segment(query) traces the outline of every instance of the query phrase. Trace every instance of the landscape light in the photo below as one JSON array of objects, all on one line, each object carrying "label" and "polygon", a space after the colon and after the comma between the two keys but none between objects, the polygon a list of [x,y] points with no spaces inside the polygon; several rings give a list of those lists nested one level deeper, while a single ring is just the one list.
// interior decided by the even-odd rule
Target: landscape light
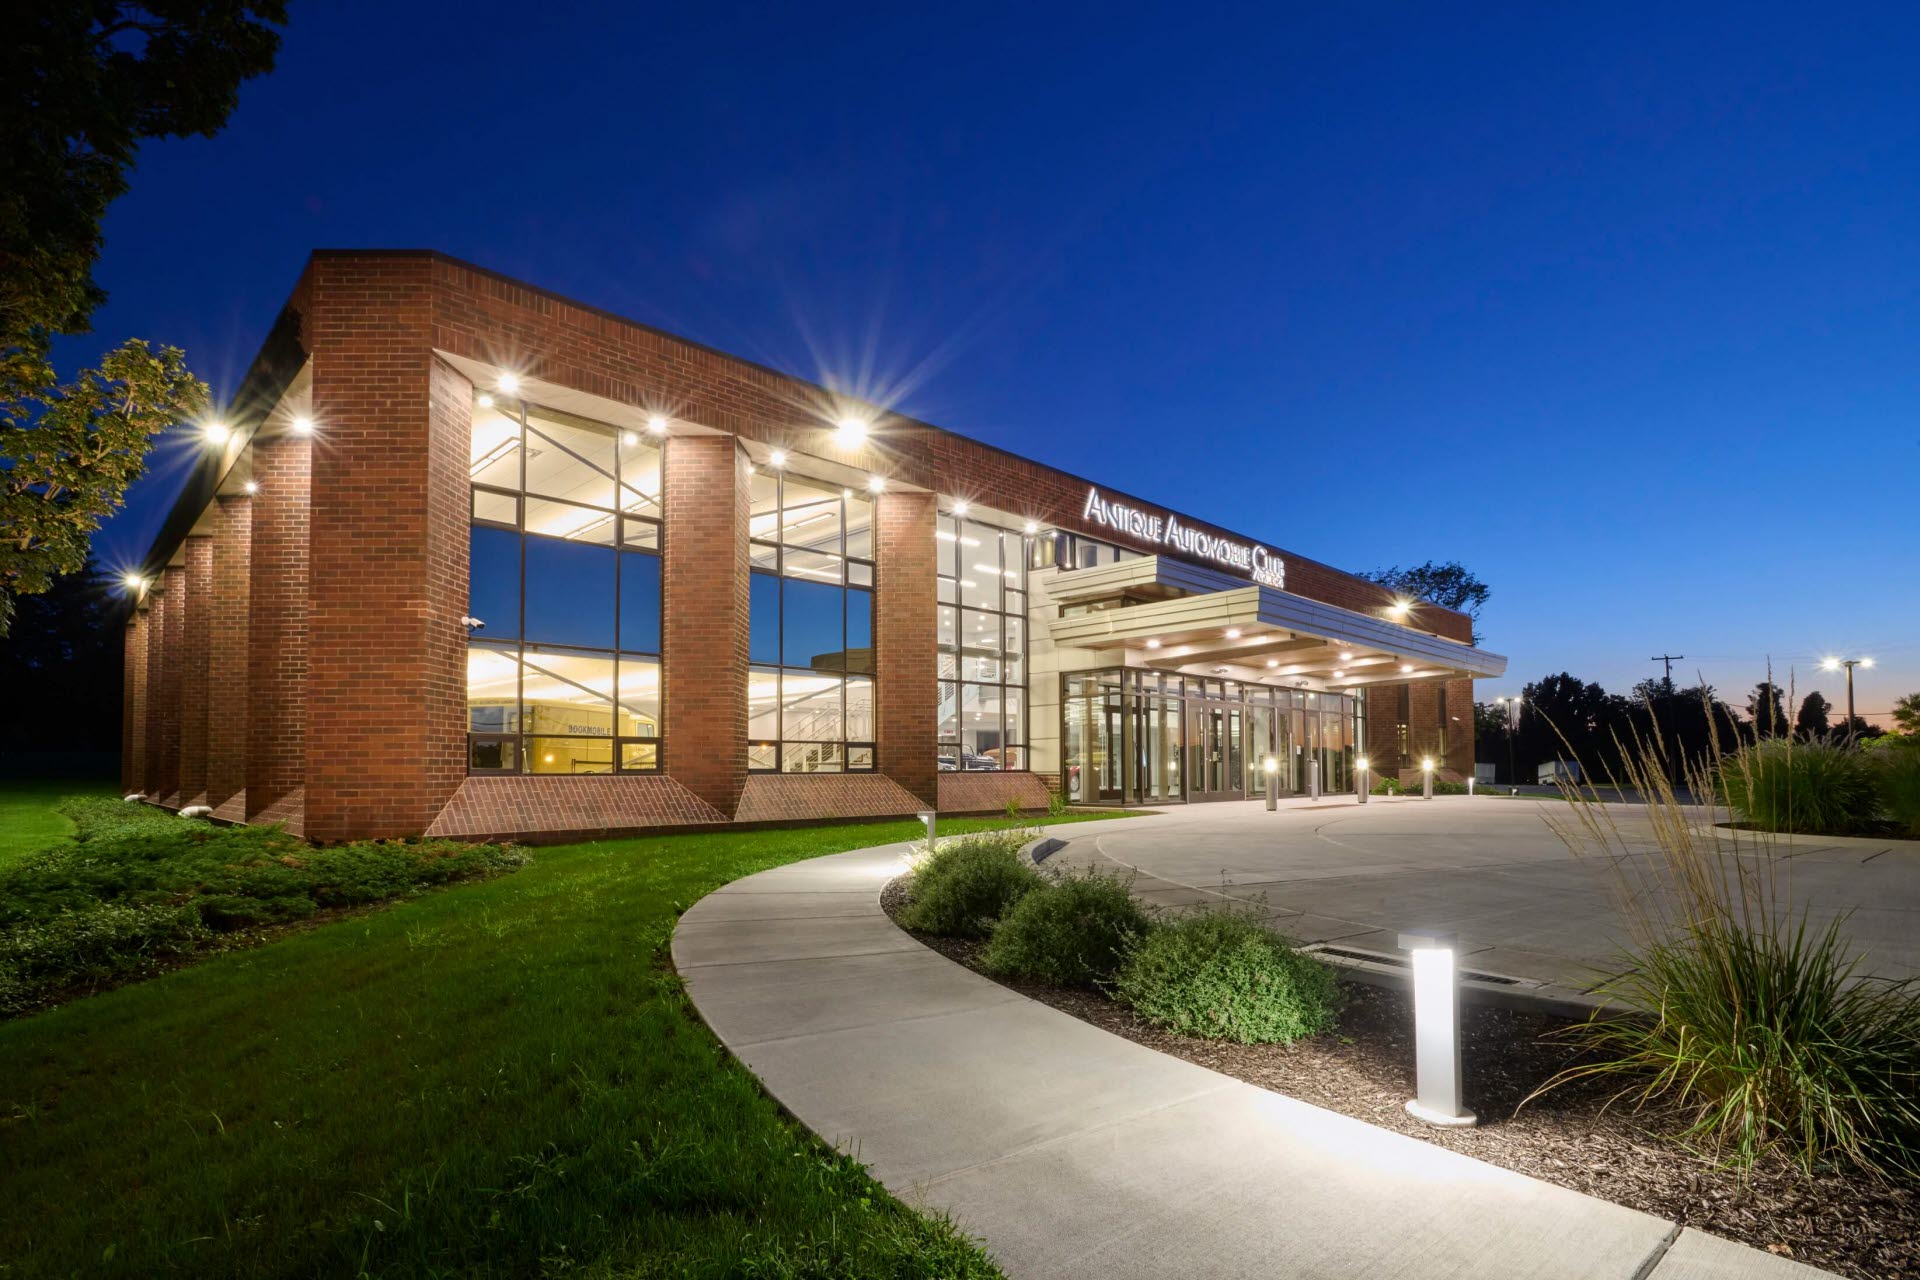
[{"label": "landscape light", "polygon": [[1277,757],[1269,755],[1263,760],[1263,770],[1266,776],[1266,807],[1268,811],[1277,811],[1277,776],[1279,765]]},{"label": "landscape light", "polygon": [[1422,757],[1421,764],[1423,775],[1423,798],[1430,801],[1433,797],[1434,767],[1435,763],[1431,756]]},{"label": "landscape light", "polygon": [[840,419],[836,427],[839,445],[844,448],[850,449],[859,447],[865,440],[871,425],[864,419],[850,416]]},{"label": "landscape light", "polygon": [[509,372],[500,374],[496,383],[497,389],[506,394],[512,395],[518,392],[520,385],[520,381],[517,375]]},{"label": "landscape light", "polygon": [[1475,1125],[1476,1116],[1462,1107],[1461,1042],[1455,960],[1455,939],[1450,933],[1400,933],[1397,946],[1411,954],[1414,991],[1416,1056],[1416,1097],[1406,1103],[1406,1110],[1417,1118],[1438,1126],[1459,1127]]},{"label": "landscape light", "polygon": [[216,421],[204,425],[202,429],[203,438],[206,443],[217,446],[226,444],[232,438],[232,431],[226,424]]},{"label": "landscape light", "polygon": [[647,424],[648,430],[656,435],[665,435],[668,430],[668,421],[663,415],[655,414],[648,417]]},{"label": "landscape light", "polygon": [[924,824],[927,832],[927,842],[929,855],[934,852],[937,838],[936,831],[936,814],[932,811],[923,811],[917,814],[918,819]]},{"label": "landscape light", "polygon": [[[298,415],[293,418],[290,425],[293,434],[303,436],[311,435],[315,426],[311,417],[304,415]],[[491,404],[490,397],[483,397],[484,402]]]}]

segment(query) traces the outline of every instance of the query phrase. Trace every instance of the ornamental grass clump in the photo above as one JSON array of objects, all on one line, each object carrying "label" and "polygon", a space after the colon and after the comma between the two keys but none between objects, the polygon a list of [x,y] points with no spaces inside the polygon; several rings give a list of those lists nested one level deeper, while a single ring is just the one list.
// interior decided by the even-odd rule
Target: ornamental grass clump
[{"label": "ornamental grass clump", "polygon": [[995,928],[980,962],[989,973],[1031,979],[1069,987],[1090,988],[1109,978],[1121,964],[1128,950],[1151,927],[1147,916],[1131,895],[1129,884],[1091,869],[1058,877],[1020,898]]},{"label": "ornamental grass clump", "polygon": [[943,936],[985,938],[1004,913],[1018,900],[1041,885],[1042,877],[1019,854],[1030,837],[1025,831],[1003,831],[940,840],[933,852],[924,856],[912,874],[909,903],[899,918],[908,929]]},{"label": "ornamental grass clump", "polygon": [[[1624,784],[1638,794],[1646,826],[1622,822],[1618,805],[1575,803],[1549,823],[1574,853],[1604,866],[1630,940],[1620,974],[1596,992],[1615,1007],[1563,1032],[1585,1055],[1535,1092],[1580,1079],[1618,1082],[1615,1099],[1645,1110],[1664,1135],[1707,1159],[1744,1169],[1765,1157],[1782,1157],[1805,1172],[1843,1162],[1880,1175],[1920,1175],[1920,990],[1910,981],[1885,981],[1860,973],[1836,920],[1817,926],[1791,900],[1791,865],[1773,834],[1723,825],[1714,762],[1722,752],[1681,760],[1657,736],[1622,749]],[[1671,779],[1684,776],[1700,802],[1681,801]],[[1569,784],[1568,798],[1599,799]],[[1719,768],[1721,785],[1738,770]]]},{"label": "ornamental grass clump", "polygon": [[1302,952],[1253,914],[1235,909],[1194,914],[1158,927],[1134,949],[1112,983],[1112,993],[1153,1025],[1175,1033],[1247,1044],[1288,1043],[1333,1029],[1340,1004],[1338,983],[1327,965]]},{"label": "ornamental grass clump", "polygon": [[1907,737],[1887,737],[1871,748],[1868,753],[1874,764],[1882,811],[1901,835],[1920,839],[1920,741]]},{"label": "ornamental grass clump", "polygon": [[1870,753],[1848,742],[1803,741],[1777,736],[1742,746],[1723,760],[1717,773],[1721,792],[1734,815],[1762,831],[1798,834],[1842,834],[1871,827],[1879,805],[1879,778]]}]

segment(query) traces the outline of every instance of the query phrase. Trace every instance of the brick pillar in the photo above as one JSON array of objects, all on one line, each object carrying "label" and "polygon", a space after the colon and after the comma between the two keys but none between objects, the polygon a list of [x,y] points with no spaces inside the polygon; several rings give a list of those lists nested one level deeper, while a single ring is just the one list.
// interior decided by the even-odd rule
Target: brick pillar
[{"label": "brick pillar", "polygon": [[1463,781],[1474,774],[1476,723],[1473,699],[1473,680],[1457,679],[1445,682],[1447,721],[1447,751],[1444,767]]},{"label": "brick pillar", "polygon": [[147,611],[135,607],[124,628],[123,677],[123,709],[121,767],[121,786],[123,795],[140,791],[145,787],[146,715]]},{"label": "brick pillar", "polygon": [[[209,657],[206,802],[223,818],[243,819],[245,815],[243,799],[246,781],[249,667],[249,563],[251,519],[250,498],[236,496],[216,498],[216,525],[213,540],[211,635]],[[227,813],[218,811],[231,801],[236,802]]]},{"label": "brick pillar", "polygon": [[937,689],[936,496],[930,492],[882,493],[876,505],[877,587],[875,605],[876,702],[878,770],[925,803],[937,803]]},{"label": "brick pillar", "polygon": [[183,625],[180,704],[180,805],[206,804],[209,696],[213,578],[213,538],[200,534],[185,539],[187,609]]},{"label": "brick pillar", "polygon": [[309,500],[311,447],[309,437],[282,435],[254,441],[252,448],[252,476],[259,490],[251,501],[248,576],[248,706],[246,720],[245,809],[247,821],[287,821],[290,830],[302,830],[300,803],[304,780],[306,719]]},{"label": "brick pillar", "polygon": [[165,685],[164,680],[164,652],[166,617],[168,601],[163,588],[164,578],[158,578],[147,590],[145,682],[142,719],[145,744],[142,754],[142,791],[149,800],[158,801],[164,794],[160,789],[163,774]]},{"label": "brick pillar", "polygon": [[182,803],[179,796],[181,776],[181,700],[185,685],[185,623],[188,610],[186,570],[184,564],[165,568],[163,577],[167,599],[164,635],[162,645],[160,708],[161,733],[158,789],[160,802],[176,808]]},{"label": "brick pillar", "polygon": [[726,816],[734,815],[746,781],[747,684],[749,619],[748,494],[744,465],[731,436],[675,436],[665,443],[663,469],[665,536],[663,565],[664,765],[670,776]]},{"label": "brick pillar", "polygon": [[432,353],[431,263],[336,259],[317,262],[313,277],[313,415],[323,436],[312,470],[309,667],[305,835],[322,840],[419,834],[428,827],[465,778],[464,721],[471,385]]}]

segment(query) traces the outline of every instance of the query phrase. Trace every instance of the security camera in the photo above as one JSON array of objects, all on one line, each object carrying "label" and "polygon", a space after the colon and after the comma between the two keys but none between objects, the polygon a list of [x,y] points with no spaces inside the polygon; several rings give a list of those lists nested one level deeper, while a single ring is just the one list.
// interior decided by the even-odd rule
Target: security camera
[{"label": "security camera", "polygon": [[484,629],[485,623],[481,620],[471,616],[467,616],[463,618],[463,622],[467,629],[472,630]]}]

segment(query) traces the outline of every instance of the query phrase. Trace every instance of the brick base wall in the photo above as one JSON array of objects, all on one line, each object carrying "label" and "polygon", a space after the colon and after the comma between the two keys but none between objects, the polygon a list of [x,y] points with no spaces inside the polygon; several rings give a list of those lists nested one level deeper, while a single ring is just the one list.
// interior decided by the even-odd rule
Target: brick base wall
[{"label": "brick base wall", "polygon": [[1036,774],[1025,772],[945,772],[938,775],[938,808],[941,813],[983,813],[1003,811],[1011,799],[1023,810],[1045,809],[1049,802],[1049,791],[1046,781]]},{"label": "brick base wall", "polygon": [[656,827],[682,827],[726,823],[726,817],[674,780],[661,775],[621,775],[598,777],[557,777],[553,778],[468,776],[427,829],[427,835],[466,838],[489,836],[572,836],[639,831]]},{"label": "brick base wall", "polygon": [[748,777],[736,818],[739,822],[763,822],[878,818],[912,815],[926,808],[925,803],[890,779],[880,774],[755,774]]}]

